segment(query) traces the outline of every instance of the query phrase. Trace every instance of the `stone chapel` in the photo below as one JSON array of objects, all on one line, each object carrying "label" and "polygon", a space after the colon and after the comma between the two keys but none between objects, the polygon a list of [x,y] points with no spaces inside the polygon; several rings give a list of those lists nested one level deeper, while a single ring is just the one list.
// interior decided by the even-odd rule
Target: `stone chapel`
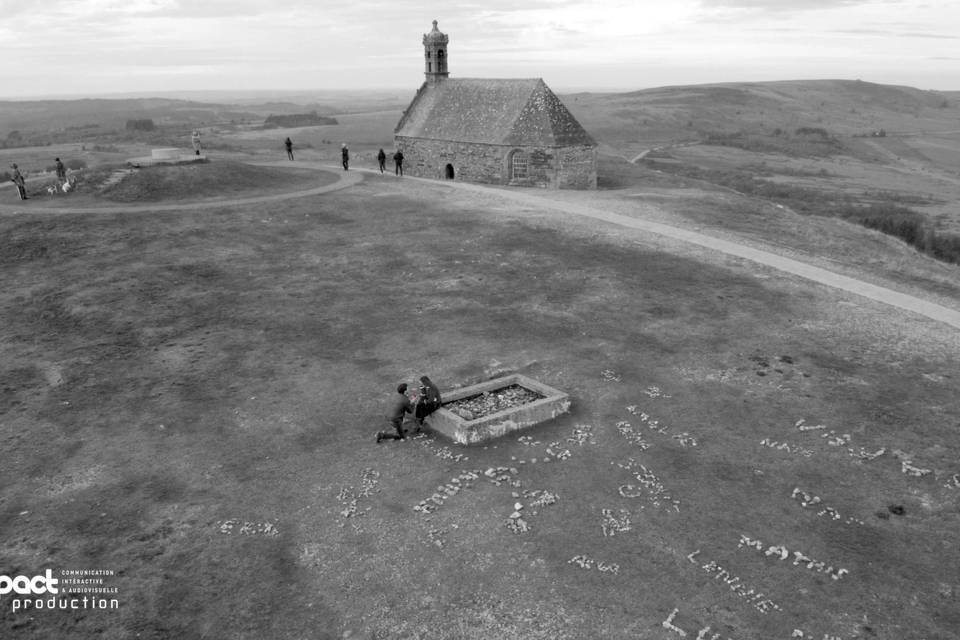
[{"label": "stone chapel", "polygon": [[573,189],[595,189],[597,185],[597,144],[541,79],[499,79],[449,78],[448,36],[440,31],[434,19],[432,31],[423,36],[426,78],[395,128],[395,144],[404,154],[404,168],[410,175],[479,183]]}]

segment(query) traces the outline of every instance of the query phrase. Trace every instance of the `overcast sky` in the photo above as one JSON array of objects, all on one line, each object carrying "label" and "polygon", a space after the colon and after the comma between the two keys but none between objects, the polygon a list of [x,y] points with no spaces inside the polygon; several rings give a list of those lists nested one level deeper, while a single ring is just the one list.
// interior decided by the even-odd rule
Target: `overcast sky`
[{"label": "overcast sky", "polygon": [[960,91],[960,0],[481,0],[444,2],[407,0],[0,0],[0,58],[3,62],[1,97],[191,90],[283,90],[393,88],[414,91],[423,79],[422,37],[435,18],[449,38],[449,69],[452,77],[543,77],[554,90],[628,90],[667,85],[786,79],[841,78]]}]

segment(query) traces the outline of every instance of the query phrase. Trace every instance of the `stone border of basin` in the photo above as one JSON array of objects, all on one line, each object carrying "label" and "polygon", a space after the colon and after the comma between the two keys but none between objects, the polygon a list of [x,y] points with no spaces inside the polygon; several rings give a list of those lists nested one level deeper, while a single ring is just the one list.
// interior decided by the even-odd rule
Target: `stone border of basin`
[{"label": "stone border of basin", "polygon": [[194,152],[175,148],[157,148],[151,150],[151,155],[145,157],[131,158],[127,160],[127,164],[137,168],[141,167],[159,165],[169,165],[190,164],[207,162],[207,157],[204,153],[199,155]]},{"label": "stone border of basin", "polygon": [[[510,432],[525,428],[554,418],[568,411],[571,401],[567,394],[520,374],[512,374],[472,385],[442,392],[443,404],[439,409],[425,419],[425,423],[431,430],[440,433],[461,444],[472,444],[500,437]],[[472,420],[466,420],[443,406],[484,392],[511,386],[518,385],[541,394],[544,398]]]}]

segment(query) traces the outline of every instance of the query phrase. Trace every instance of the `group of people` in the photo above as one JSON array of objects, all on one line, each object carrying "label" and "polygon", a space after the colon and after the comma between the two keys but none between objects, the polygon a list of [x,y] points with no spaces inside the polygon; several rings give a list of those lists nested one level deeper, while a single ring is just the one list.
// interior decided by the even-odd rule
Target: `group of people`
[{"label": "group of people", "polygon": [[[404,156],[401,150],[399,149],[393,154],[393,158],[395,165],[395,174],[399,176],[403,176],[403,162]],[[377,155],[380,172],[385,173],[386,153],[381,147]]]},{"label": "group of people", "polygon": [[[403,176],[403,162],[404,156],[401,150],[398,149],[393,155],[393,159],[395,164],[395,174],[399,176]],[[341,158],[342,166],[345,171],[349,169],[349,162],[350,158],[348,146],[343,142],[341,149]],[[387,156],[384,150],[380,148],[377,156],[380,172],[384,174]],[[290,137],[287,137],[284,142],[288,160],[294,161],[293,143]]]},{"label": "group of people", "polygon": [[[29,199],[25,186],[26,183],[25,178],[15,162],[11,166],[10,180],[15,184],[18,194],[20,200],[25,200]],[[60,187],[67,182],[67,169],[58,156],[55,160],[55,168],[58,184]]]},{"label": "group of people", "polygon": [[385,439],[402,440],[406,438],[403,424],[407,413],[412,414],[417,424],[416,431],[420,432],[425,418],[441,407],[441,396],[438,388],[427,375],[419,377],[419,386],[418,393],[410,397],[407,396],[408,383],[401,383],[396,389],[398,395],[391,404],[391,408],[388,418],[396,433],[380,431],[376,434],[376,442],[379,443]]}]

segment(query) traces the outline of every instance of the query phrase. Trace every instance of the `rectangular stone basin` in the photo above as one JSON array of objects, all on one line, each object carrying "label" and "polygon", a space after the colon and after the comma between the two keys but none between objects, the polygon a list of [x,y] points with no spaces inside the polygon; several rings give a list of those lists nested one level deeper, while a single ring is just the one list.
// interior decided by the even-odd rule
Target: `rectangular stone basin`
[{"label": "rectangular stone basin", "polygon": [[[471,444],[486,441],[554,418],[569,411],[570,400],[567,394],[520,374],[512,374],[465,387],[441,392],[442,407],[426,418],[425,424],[433,430],[442,434],[461,444]],[[445,407],[459,400],[472,397],[487,391],[494,391],[516,385],[542,395],[540,399],[471,420],[462,417]]]}]

